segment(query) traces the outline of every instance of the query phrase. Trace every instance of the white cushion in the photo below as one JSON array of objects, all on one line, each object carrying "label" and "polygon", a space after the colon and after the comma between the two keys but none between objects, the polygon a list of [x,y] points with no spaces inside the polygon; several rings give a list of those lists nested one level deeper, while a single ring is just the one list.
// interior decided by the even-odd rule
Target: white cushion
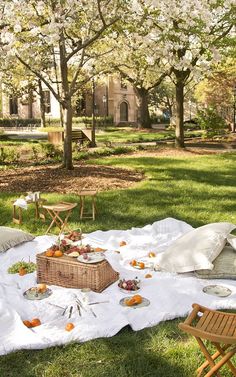
[{"label": "white cushion", "polygon": [[0,226],[0,253],[4,252],[8,249],[17,245],[24,242],[33,240],[34,236],[21,230],[13,228],[8,227]]},{"label": "white cushion", "polygon": [[232,230],[236,228],[236,225],[225,222],[217,223],[208,224],[193,230],[185,234],[179,238],[162,254],[160,256],[158,263],[162,270],[173,272],[181,273],[205,269],[212,270],[214,266],[213,266],[212,262],[221,252],[225,245],[227,237]]},{"label": "white cushion", "polygon": [[231,234],[229,234],[227,238],[228,243],[232,246],[232,248],[236,250],[236,236],[235,236]]}]

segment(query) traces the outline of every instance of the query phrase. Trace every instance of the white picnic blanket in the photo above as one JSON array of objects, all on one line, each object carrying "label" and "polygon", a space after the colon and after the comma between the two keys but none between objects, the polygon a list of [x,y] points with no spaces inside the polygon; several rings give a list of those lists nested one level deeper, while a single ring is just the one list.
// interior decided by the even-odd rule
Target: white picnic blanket
[{"label": "white picnic blanket", "polygon": [[[109,337],[114,335],[126,325],[130,325],[134,331],[159,324],[159,322],[187,315],[191,309],[191,303],[196,302],[214,308],[225,308],[236,309],[236,282],[227,280],[202,280],[190,275],[181,275],[145,270],[134,270],[128,262],[132,259],[147,258],[148,252],[152,251],[158,254],[165,251],[166,247],[183,234],[191,230],[191,226],[184,222],[168,218],[140,228],[134,228],[125,231],[121,230],[97,231],[87,235],[83,242],[95,246],[99,246],[107,249],[106,257],[116,271],[120,272],[121,277],[128,278],[133,278],[137,276],[141,279],[141,295],[150,300],[150,306],[135,309],[121,306],[118,302],[127,295],[120,291],[116,282],[101,293],[90,292],[85,298],[79,289],[70,289],[52,286],[53,294],[46,299],[39,301],[31,301],[23,298],[23,292],[29,288],[36,285],[36,273],[21,276],[8,274],[7,270],[10,265],[20,260],[29,261],[35,261],[36,254],[42,252],[55,242],[55,236],[40,236],[31,241],[10,249],[5,253],[0,255],[0,355],[21,349],[40,349],[52,346],[65,344],[72,341],[82,342],[101,337]],[[220,284],[232,289],[232,294],[224,299],[203,293],[202,288],[209,284]],[[71,318],[68,320],[68,313],[62,316],[63,308],[69,306],[76,307],[76,298],[83,300],[84,305],[80,316],[78,310],[73,310]],[[30,329],[23,325],[22,320],[30,319],[39,317],[43,325]],[[65,324],[72,321],[75,327],[71,332],[65,331]],[[119,247],[120,241],[126,241],[127,246]],[[148,279],[144,277],[147,272],[151,273],[153,277]],[[86,305],[95,302],[100,304]],[[155,258],[151,260],[155,262]]]}]

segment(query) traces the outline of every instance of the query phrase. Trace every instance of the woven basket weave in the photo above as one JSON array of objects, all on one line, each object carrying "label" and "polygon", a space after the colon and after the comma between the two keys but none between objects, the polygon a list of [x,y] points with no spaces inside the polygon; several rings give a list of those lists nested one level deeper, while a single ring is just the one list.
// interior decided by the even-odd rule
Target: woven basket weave
[{"label": "woven basket weave", "polygon": [[37,268],[37,282],[61,286],[69,288],[89,288],[96,292],[100,292],[117,280],[119,276],[117,272],[113,270],[110,264],[106,260],[93,264],[87,264],[81,263],[72,257],[64,256],[58,258],[52,257],[47,257],[44,252],[36,256]]}]

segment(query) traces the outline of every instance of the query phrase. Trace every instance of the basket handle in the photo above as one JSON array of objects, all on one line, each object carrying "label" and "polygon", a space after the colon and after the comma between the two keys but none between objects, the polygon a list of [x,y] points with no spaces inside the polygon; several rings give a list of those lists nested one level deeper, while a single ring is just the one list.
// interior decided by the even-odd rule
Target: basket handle
[{"label": "basket handle", "polygon": [[74,278],[74,274],[72,273],[68,274],[64,274],[60,271],[57,272],[59,278],[66,279],[73,279]]}]

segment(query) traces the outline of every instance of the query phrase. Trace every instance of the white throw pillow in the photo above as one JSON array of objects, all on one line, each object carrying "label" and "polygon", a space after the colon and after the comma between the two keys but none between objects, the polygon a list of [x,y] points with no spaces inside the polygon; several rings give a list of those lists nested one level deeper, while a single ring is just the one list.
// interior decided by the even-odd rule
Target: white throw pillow
[{"label": "white throw pillow", "polygon": [[236,228],[236,225],[225,222],[217,223],[208,224],[193,230],[185,234],[179,238],[162,254],[160,256],[158,263],[162,270],[173,272],[181,273],[204,269],[212,270],[214,266],[213,266],[212,262],[221,252],[225,245],[227,237],[232,230]]},{"label": "white throw pillow", "polygon": [[227,242],[231,245],[234,250],[236,250],[236,236],[235,236],[231,234],[230,233],[227,237]]}]

